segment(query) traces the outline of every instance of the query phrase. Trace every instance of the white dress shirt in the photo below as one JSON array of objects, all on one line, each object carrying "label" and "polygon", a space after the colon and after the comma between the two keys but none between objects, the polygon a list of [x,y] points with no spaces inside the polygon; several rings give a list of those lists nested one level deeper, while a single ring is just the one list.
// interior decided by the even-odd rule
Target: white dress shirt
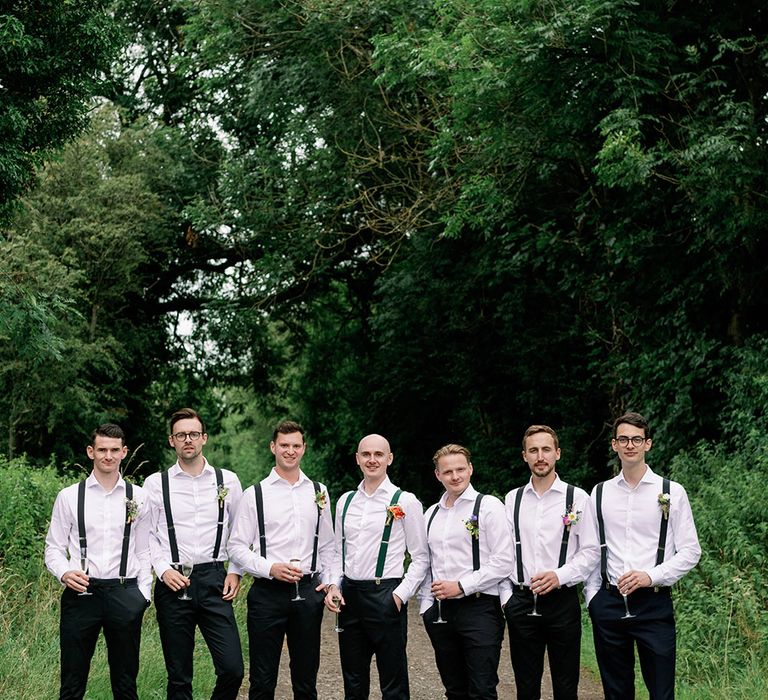
[{"label": "white dress shirt", "polygon": [[[443,494],[439,502],[430,507],[425,514],[425,522],[429,523],[432,518],[428,536],[428,544],[431,556],[431,575],[427,575],[420,593],[422,615],[435,602],[431,592],[432,580],[459,581],[466,596],[476,593],[499,595],[499,582],[510,575],[513,563],[511,539],[505,518],[504,507],[498,498],[488,495],[483,496],[478,517],[480,568],[473,572],[472,538],[466,524],[472,515],[478,493],[470,484],[450,507],[446,506],[447,493]],[[439,510],[432,519],[435,509]]]},{"label": "white dress shirt", "polygon": [[[701,551],[690,505],[685,489],[677,482],[670,482],[670,503],[668,527],[665,546],[665,559],[659,566],[655,566],[662,514],[658,499],[662,491],[663,480],[646,465],[646,472],[634,489],[627,483],[622,473],[604,483],[602,498],[602,508],[607,546],[607,573],[610,583],[616,585],[620,576],[631,570],[645,571],[650,577],[652,586],[670,586],[681,578],[698,563]],[[600,559],[585,585],[585,598],[588,604],[601,585]],[[596,500],[596,487],[590,495],[594,507]]]},{"label": "white dress shirt", "polygon": [[[108,491],[104,489],[92,472],[86,480],[84,517],[85,521],[88,565],[89,576],[102,579],[119,579],[126,514],[126,497],[125,482],[121,476],[114,487]],[[79,484],[74,484],[59,491],[54,504],[51,520],[45,543],[45,563],[50,572],[60,580],[67,571],[80,569],[80,548],[77,511]],[[126,578],[136,578],[139,589],[146,599],[150,601],[151,577],[149,546],[150,516],[145,489],[133,485],[133,499],[138,506],[136,519],[132,522],[127,559]]]},{"label": "white dress shirt", "polygon": [[[194,564],[212,563],[217,531],[219,503],[215,471],[206,461],[200,475],[193,476],[185,472],[177,463],[168,470],[171,511],[180,559],[189,560]],[[146,478],[144,486],[148,494],[152,519],[150,539],[150,546],[152,565],[158,577],[162,576],[172,565],[166,517],[163,500],[161,473],[157,472]],[[227,541],[235,511],[242,495],[241,485],[235,473],[222,469],[223,485],[228,491],[225,500],[224,523],[218,561],[227,561]],[[241,574],[239,567],[233,561],[228,568],[228,573]]]},{"label": "white dress shirt", "polygon": [[[335,536],[336,542],[331,581],[341,584],[342,574],[353,580],[374,580],[380,546],[387,516],[387,509],[397,488],[386,476],[374,493],[370,495],[366,493],[361,482],[355,492],[347,492],[337,502]],[[419,500],[411,492],[403,491],[397,501],[405,513],[404,518],[393,520],[382,578],[402,578],[404,571],[404,557],[407,549],[411,557],[409,568],[402,581],[392,592],[406,603],[418,589],[426,574],[428,566],[428,554],[423,509]],[[355,493],[345,517],[346,553],[345,560],[346,569],[342,572],[342,513],[350,493]]]},{"label": "white dress shirt", "polygon": [[[318,508],[313,482],[300,470],[298,480],[293,485],[278,475],[274,467],[270,474],[261,481],[266,548],[266,557],[260,556],[260,536],[254,490],[254,486],[248,487],[244,492],[234,520],[227,549],[231,561],[236,563],[244,571],[261,578],[270,578],[270,568],[275,563],[301,559],[301,568],[304,573],[311,573],[312,558],[318,514]],[[323,583],[330,583],[330,570],[333,558],[334,536],[330,512],[330,500],[326,487],[320,484],[325,504],[320,513],[316,569]]]},{"label": "white dress shirt", "polygon": [[599,562],[600,553],[599,542],[592,505],[587,493],[582,489],[575,486],[572,512],[577,515],[577,520],[571,524],[564,566],[559,566],[561,545],[564,532],[563,518],[566,513],[567,484],[557,476],[547,491],[539,496],[530,480],[524,487],[519,512],[520,536],[524,581],[518,581],[518,567],[515,542],[517,538],[514,526],[514,506],[519,488],[511,490],[505,497],[506,518],[512,539],[513,559],[512,576],[501,583],[501,600],[504,605],[511,596],[511,585],[530,585],[532,576],[547,571],[554,571],[561,586],[572,586],[585,580]]}]

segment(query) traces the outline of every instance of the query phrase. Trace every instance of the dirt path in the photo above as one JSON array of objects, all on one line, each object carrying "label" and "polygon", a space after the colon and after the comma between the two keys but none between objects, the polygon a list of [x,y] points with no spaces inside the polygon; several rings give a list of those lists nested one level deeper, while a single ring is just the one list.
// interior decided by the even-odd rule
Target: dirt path
[{"label": "dirt path", "polygon": [[[433,650],[418,615],[410,615],[409,621],[408,657],[411,693],[412,700],[440,700],[444,694],[434,660]],[[334,622],[332,615],[326,614],[323,621],[321,662],[318,680],[318,690],[319,700],[343,700],[343,692],[336,634],[333,630]],[[516,698],[507,641],[505,637],[499,671],[500,681],[498,689],[500,699]],[[600,700],[603,696],[599,680],[583,669],[579,689],[580,700]],[[276,700],[291,700],[292,695],[288,670],[288,650],[284,647],[276,696]],[[378,689],[378,680],[374,663],[372,667],[371,700],[381,700],[381,695]],[[552,696],[548,672],[545,672],[542,700],[551,700]],[[240,698],[247,698],[247,676]]]}]

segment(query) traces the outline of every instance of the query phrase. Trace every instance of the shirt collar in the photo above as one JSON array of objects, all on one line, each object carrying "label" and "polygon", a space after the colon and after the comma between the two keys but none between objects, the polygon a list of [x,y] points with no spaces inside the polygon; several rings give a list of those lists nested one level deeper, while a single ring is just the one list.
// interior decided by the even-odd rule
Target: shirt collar
[{"label": "shirt collar", "polygon": [[[464,500],[475,501],[478,495],[478,493],[470,483],[469,485],[457,498],[454,505],[458,502]],[[441,497],[439,503],[439,507],[447,510],[446,501],[449,493],[446,490]]]},{"label": "shirt collar", "polygon": [[[639,483],[653,483],[657,482],[659,478],[646,463],[645,465],[646,469],[645,472],[641,478]],[[625,481],[623,470],[615,477],[617,482],[626,486],[630,488],[626,480]]]},{"label": "shirt collar", "polygon": [[[556,478],[550,487],[541,497],[552,491],[562,493],[566,492],[566,485],[560,478],[556,473]],[[532,477],[524,487],[524,493],[529,491],[532,492],[539,497],[534,488],[532,484]]]},{"label": "shirt collar", "polygon": [[309,480],[308,478],[300,468],[299,473],[299,477],[295,484],[291,484],[280,476],[277,472],[274,466],[265,480],[267,483],[272,484],[280,482],[285,483],[293,487],[297,486],[302,483]]},{"label": "shirt collar", "polygon": [[118,479],[115,485],[111,491],[106,491],[97,479],[93,470],[86,479],[86,487],[88,488],[97,487],[101,489],[106,493],[110,493],[119,488],[125,489],[125,482],[121,475],[118,476]]},{"label": "shirt collar", "polygon": [[191,478],[198,478],[206,473],[213,474],[214,470],[204,457],[204,465],[203,469],[200,474],[196,477],[191,477],[183,470],[178,461],[169,469],[169,476],[174,477],[182,474]]},{"label": "shirt collar", "polygon": [[[388,474],[377,488],[371,496],[381,491],[387,495],[393,494],[397,489],[394,484],[390,480]],[[367,496],[367,494],[364,488],[364,479],[358,484],[358,490]]]}]

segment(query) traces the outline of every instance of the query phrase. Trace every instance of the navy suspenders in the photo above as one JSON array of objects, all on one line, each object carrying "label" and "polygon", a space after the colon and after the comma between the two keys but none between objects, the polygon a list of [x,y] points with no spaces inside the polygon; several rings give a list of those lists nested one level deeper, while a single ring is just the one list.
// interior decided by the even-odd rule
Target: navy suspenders
[{"label": "navy suspenders", "polygon": [[[473,571],[479,570],[480,566],[479,531],[479,517],[481,502],[485,494],[478,494],[475,500],[473,511],[473,520],[477,528],[478,536],[476,537],[470,533],[472,544]],[[433,521],[439,509],[439,504],[435,506],[427,524],[427,537]],[[431,549],[430,551],[430,559],[431,557]]]},{"label": "navy suspenders", "polygon": [[[266,558],[266,540],[264,514],[264,505],[262,487],[260,483],[254,485],[254,494],[257,512],[257,520],[259,535],[259,553],[262,558]],[[316,573],[320,522],[322,508],[317,502],[317,496],[321,491],[321,487],[318,481],[312,481],[316,499],[317,515],[316,525],[314,534],[313,549],[311,565],[311,573]]]},{"label": "navy suspenders", "polygon": [[[514,508],[515,550],[516,565],[518,585],[524,586],[524,576],[522,560],[522,551],[519,518],[520,509],[523,493],[525,487],[521,487],[517,489],[515,497]],[[563,567],[566,562],[567,552],[570,533],[570,526],[564,525],[558,564],[558,568]],[[568,484],[566,491],[566,505],[565,514],[570,513],[573,509],[575,486]]]},{"label": "navy suspenders", "polygon": [[[161,478],[164,509],[165,513],[172,564],[176,568],[180,563],[178,546],[173,521],[170,498],[170,488],[168,470],[161,472]],[[223,535],[224,513],[224,498],[219,498],[218,494],[223,487],[223,471],[219,468],[214,468],[217,486],[218,513],[216,538],[212,557],[214,562],[218,560]]]},{"label": "navy suspenders", "polygon": [[[127,562],[130,538],[131,526],[131,520],[129,516],[129,508],[128,501],[131,501],[133,497],[133,487],[131,483],[125,482],[126,503],[125,518],[125,523],[123,533],[121,555],[119,570],[119,574],[120,582],[123,583],[126,577],[127,567]],[[87,558],[87,541],[85,521],[85,499],[86,483],[84,479],[78,483],[77,513],[78,535],[81,559]]]},{"label": "navy suspenders", "polygon": [[[602,580],[607,589],[609,582],[607,571],[607,549],[604,520],[602,513],[602,496],[604,481],[596,485],[596,511],[601,551],[601,561],[600,568]],[[660,523],[659,537],[655,565],[658,566],[664,561],[665,554],[666,540],[668,528],[668,519],[662,512]],[[666,494],[670,493],[670,480],[667,478],[663,478],[662,487],[662,493]]]}]

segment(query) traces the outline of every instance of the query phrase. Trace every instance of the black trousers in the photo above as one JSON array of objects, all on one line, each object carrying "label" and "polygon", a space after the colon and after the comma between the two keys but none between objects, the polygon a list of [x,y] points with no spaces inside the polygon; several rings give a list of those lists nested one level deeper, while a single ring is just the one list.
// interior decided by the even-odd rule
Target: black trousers
[{"label": "black trousers", "polygon": [[609,589],[602,587],[589,603],[589,611],[592,622],[596,654],[606,700],[631,700],[635,697],[634,686],[634,647],[636,643],[643,678],[651,700],[671,700],[674,696],[676,640],[675,622],[670,590],[664,587],[657,592],[652,588],[641,588],[627,597],[628,610],[636,617],[622,620],[625,613],[624,601],[614,586]]},{"label": "black trousers", "polygon": [[241,645],[231,602],[222,600],[224,580],[226,573],[222,563],[216,562],[210,564],[196,565],[193,570],[188,595],[193,599],[188,601],[179,599],[180,592],[173,592],[158,578],[155,588],[155,602],[162,647],[168,674],[167,700],[192,700],[193,654],[195,638],[195,627],[199,626],[211,654],[217,680],[210,700],[235,700],[244,675]]},{"label": "black trousers", "polygon": [[61,598],[60,631],[61,673],[60,700],[82,699],[85,694],[90,665],[100,631],[103,629],[107,650],[111,685],[113,697],[118,700],[137,700],[136,679],[138,675],[141,628],[142,621],[147,602],[137,587],[135,580],[121,584],[116,580],[99,580],[91,577],[88,590],[94,595],[82,596],[66,587]]},{"label": "black trousers", "polygon": [[423,615],[425,627],[435,652],[436,664],[445,688],[445,697],[451,700],[497,700],[498,668],[504,631],[504,624],[498,596],[474,594],[463,598],[442,601],[442,618],[447,624],[435,624],[438,617],[438,606],[436,601]]},{"label": "black trousers", "polygon": [[370,666],[372,657],[375,653],[382,696],[382,700],[406,700],[410,699],[406,650],[407,638],[407,604],[398,612],[392,593],[401,579],[384,579],[378,584],[374,581],[355,581],[345,578],[341,589],[346,603],[339,616],[339,624],[344,631],[338,634],[341,663],[345,694],[345,700],[366,700],[370,695]]},{"label": "black trousers", "polygon": [[541,686],[545,649],[548,654],[554,700],[577,700],[580,662],[581,623],[581,611],[576,587],[564,587],[538,597],[537,607],[540,617],[529,616],[533,608],[533,595],[529,589],[516,586],[504,609],[509,632],[511,662],[513,667],[518,700],[538,700],[541,696]]},{"label": "black trousers", "polygon": [[299,591],[302,601],[291,600],[296,596],[296,584],[261,578],[255,578],[248,594],[248,623],[250,672],[249,700],[274,700],[283,642],[287,636],[291,678],[294,700],[318,700],[316,682],[320,659],[320,640],[324,593],[314,590],[320,582],[318,576],[305,575],[299,583]]}]

